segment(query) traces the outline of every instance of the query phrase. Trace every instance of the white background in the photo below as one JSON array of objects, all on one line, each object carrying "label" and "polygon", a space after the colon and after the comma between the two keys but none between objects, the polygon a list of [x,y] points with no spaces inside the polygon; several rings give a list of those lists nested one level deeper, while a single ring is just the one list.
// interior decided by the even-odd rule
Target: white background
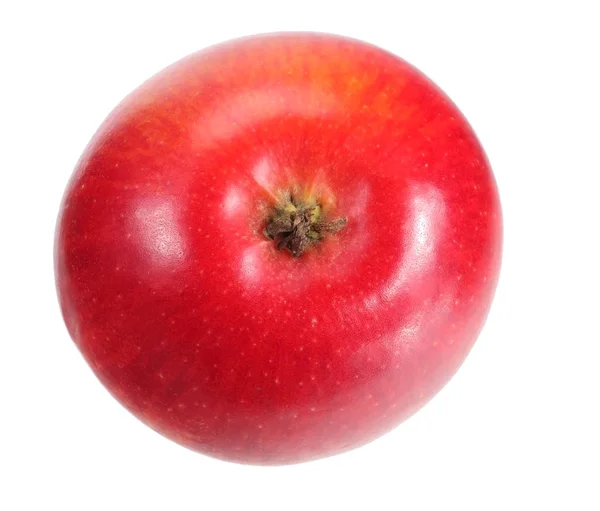
[{"label": "white background", "polygon": [[[600,296],[599,205],[600,98],[598,16],[592,11],[596,2],[504,1],[260,1],[29,2],[4,1],[0,10],[0,493],[1,510],[338,510],[466,510],[599,509]],[[280,468],[262,468],[224,463],[193,453],[157,435],[132,417],[101,387],[70,340],[61,320],[54,289],[52,251],[54,225],[62,192],[78,156],[101,121],[126,93],[169,63],[208,45],[241,35],[280,30],[318,30],[357,37],[392,51],[421,68],[453,98],[474,126],[492,162],[500,188],[505,218],[505,247],[502,276],[491,315],[478,343],[456,377],[427,407],[384,438],[353,452],[317,462]]]}]

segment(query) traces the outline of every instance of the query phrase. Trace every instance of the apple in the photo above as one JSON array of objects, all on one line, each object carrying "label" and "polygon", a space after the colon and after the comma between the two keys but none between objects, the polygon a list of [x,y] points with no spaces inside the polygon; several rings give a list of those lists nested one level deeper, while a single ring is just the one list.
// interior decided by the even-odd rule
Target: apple
[{"label": "apple", "polygon": [[250,37],[211,47],[171,65],[130,94],[105,120],[79,160],[62,202],[56,231],[55,268],[60,306],[71,337],[101,382],[133,414],[164,436],[207,455],[240,463],[287,464],[328,456],[365,444],[395,427],[433,397],[462,364],[483,325],[494,294],[501,260],[502,220],[497,188],[487,158],[471,127],[448,97],[420,72],[396,56],[360,41],[324,34],[286,33]]}]

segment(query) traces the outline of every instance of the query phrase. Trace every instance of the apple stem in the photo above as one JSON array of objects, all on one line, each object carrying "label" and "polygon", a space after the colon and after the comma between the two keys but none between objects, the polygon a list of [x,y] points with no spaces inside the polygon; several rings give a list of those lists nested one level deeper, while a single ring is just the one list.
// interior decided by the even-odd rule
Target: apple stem
[{"label": "apple stem", "polygon": [[308,247],[321,241],[325,234],[338,232],[346,226],[347,218],[343,217],[330,221],[324,220],[322,208],[318,203],[312,202],[305,203],[294,199],[293,195],[288,195],[284,201],[276,208],[264,231],[266,237],[276,242],[278,249],[288,249],[294,257],[298,257],[306,251]]}]

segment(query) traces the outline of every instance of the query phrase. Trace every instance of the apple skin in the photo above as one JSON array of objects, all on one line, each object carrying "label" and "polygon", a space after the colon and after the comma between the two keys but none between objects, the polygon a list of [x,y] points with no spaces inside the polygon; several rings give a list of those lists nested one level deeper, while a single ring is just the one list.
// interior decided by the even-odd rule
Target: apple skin
[{"label": "apple skin", "polygon": [[[164,70],[128,96],[108,117],[85,150],[68,185],[59,214],[55,246],[55,269],[59,300],[70,335],[101,382],[130,411],[161,434],[189,448],[224,460],[257,464],[287,464],[329,456],[365,444],[395,427],[426,403],[449,380],[466,357],[484,323],[496,286],[501,259],[502,223],[498,194],[491,168],[474,133],[457,108],[430,80],[400,58],[360,41],[323,34],[292,33],[257,36],[225,43],[191,55]],[[295,258],[264,235],[265,222],[279,192],[295,187],[318,198],[332,215],[347,217],[347,226]]]}]

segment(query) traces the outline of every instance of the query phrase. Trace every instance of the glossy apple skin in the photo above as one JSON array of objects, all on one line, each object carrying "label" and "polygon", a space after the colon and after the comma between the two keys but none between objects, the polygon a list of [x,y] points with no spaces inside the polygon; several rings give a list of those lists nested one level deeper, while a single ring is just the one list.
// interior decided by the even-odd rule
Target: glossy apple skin
[{"label": "glossy apple skin", "polygon": [[[128,96],[105,121],[84,152],[68,185],[58,220],[55,249],[56,280],[61,307],[69,333],[102,383],[122,404],[153,429],[188,447],[218,458],[245,463],[286,464],[323,457],[357,447],[392,429],[424,404],[451,378],[470,350],[486,318],[498,278],[501,255],[502,221],[496,185],[486,157],[469,124],[446,96],[422,74],[401,59],[365,43],[329,35],[296,33],[260,36],[233,41],[193,54],[163,71]],[[292,186],[312,191],[326,203],[331,214],[348,217],[348,225],[296,259],[263,236],[266,215],[277,193]]]}]

